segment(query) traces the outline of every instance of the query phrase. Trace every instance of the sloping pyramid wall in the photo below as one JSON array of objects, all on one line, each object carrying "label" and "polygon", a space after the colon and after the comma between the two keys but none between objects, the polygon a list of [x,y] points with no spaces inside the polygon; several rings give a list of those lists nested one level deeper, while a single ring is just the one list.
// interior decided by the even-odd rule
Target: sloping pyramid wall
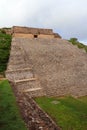
[{"label": "sloping pyramid wall", "polygon": [[29,96],[33,96],[33,97],[45,95],[45,93],[43,89],[40,84],[40,82],[37,76],[36,75],[35,73],[34,75],[32,64],[29,64],[28,58],[26,53],[22,45],[21,43],[20,45],[20,43],[22,39],[17,39],[13,38],[12,41],[11,47],[11,51],[9,60],[8,67],[6,72],[6,76],[9,81],[13,83],[17,90],[18,94],[21,94],[23,92],[27,92],[31,95]]},{"label": "sloping pyramid wall", "polygon": [[79,49],[75,46],[71,45],[68,41],[57,38],[48,39],[40,38],[35,39],[33,38],[13,38],[12,43],[11,52],[7,70],[6,72],[6,76],[9,80],[14,82],[19,92],[29,92],[31,96],[45,96],[43,95],[52,96],[56,96],[71,95],[76,97],[83,96],[87,95],[87,55],[83,50]]}]

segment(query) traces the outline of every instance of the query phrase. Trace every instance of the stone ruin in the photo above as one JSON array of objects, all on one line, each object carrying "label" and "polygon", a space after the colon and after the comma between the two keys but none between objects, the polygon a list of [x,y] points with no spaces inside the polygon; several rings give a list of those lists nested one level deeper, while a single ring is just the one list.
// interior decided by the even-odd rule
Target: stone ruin
[{"label": "stone ruin", "polygon": [[12,86],[16,96],[16,98],[20,108],[22,116],[26,123],[28,129],[31,130],[37,130],[41,129],[46,130],[61,130],[49,116],[36,104],[32,97],[45,96],[60,96],[71,95],[75,97],[78,97],[87,95],[87,55],[84,51],[79,49],[75,46],[71,45],[68,41],[61,39],[61,35],[53,33],[53,29],[39,29],[35,28],[19,27],[13,27],[11,30],[12,37],[13,35],[11,46],[10,56],[7,69],[6,72],[6,77],[10,82]]},{"label": "stone ruin", "polygon": [[18,91],[18,93],[29,93],[30,97],[45,96],[43,95],[50,96],[58,96],[71,95],[75,97],[83,96],[87,95],[87,54],[83,51],[79,49],[75,46],[71,45],[68,41],[61,39],[61,35],[53,33],[53,29],[40,29],[36,28],[18,27],[17,28],[16,26],[12,28],[12,33],[13,37],[12,39],[10,56],[6,74],[7,79],[11,82],[13,82],[16,87]]},{"label": "stone ruin", "polygon": [[52,29],[46,29],[34,28],[24,27],[20,27],[14,26],[12,29],[12,33],[14,37],[18,37],[29,38],[61,38],[61,36],[59,34],[55,33],[54,33]]}]

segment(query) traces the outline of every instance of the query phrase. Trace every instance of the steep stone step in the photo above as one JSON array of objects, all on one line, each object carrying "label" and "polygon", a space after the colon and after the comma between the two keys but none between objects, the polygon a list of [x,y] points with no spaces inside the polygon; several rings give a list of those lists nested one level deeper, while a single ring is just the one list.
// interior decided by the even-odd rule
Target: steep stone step
[{"label": "steep stone step", "polygon": [[19,68],[21,69],[12,70],[8,70],[5,72],[12,72],[23,71],[28,70],[32,70],[32,68]]},{"label": "steep stone step", "polygon": [[15,86],[17,87],[18,91],[24,91],[28,89],[30,89],[41,88],[40,83],[37,79],[36,81],[36,78],[29,78],[31,79],[18,80],[14,82]]},{"label": "steep stone step", "polygon": [[33,81],[37,79],[35,78],[28,78],[30,79],[26,79],[16,80],[13,82],[17,83],[29,81]]},{"label": "steep stone step", "polygon": [[31,89],[27,89],[22,92],[30,92],[42,89],[43,88],[33,88]]},{"label": "steep stone step", "polygon": [[29,89],[24,91],[24,93],[28,93],[30,97],[38,97],[43,95],[44,97],[46,95],[43,90],[42,88],[36,88],[32,89]]},{"label": "steep stone step", "polygon": [[36,79],[38,78],[31,78],[29,79],[17,80],[14,82],[16,89],[17,87],[18,93],[20,93],[24,92],[29,93],[30,96],[33,97],[45,95],[44,91],[41,87],[39,80]]},{"label": "steep stone step", "polygon": [[9,64],[7,68],[7,70],[13,70],[20,69],[21,67],[21,69],[30,67],[31,69],[32,67],[32,66],[28,64],[22,63],[24,64],[13,64],[15,65],[10,64],[10,61]]},{"label": "steep stone step", "polygon": [[26,79],[33,78],[34,78],[34,73],[33,75],[32,69],[28,68],[26,68],[24,69],[10,70],[6,71],[6,75],[7,79],[9,79],[11,81],[20,82],[25,80],[26,82]]}]

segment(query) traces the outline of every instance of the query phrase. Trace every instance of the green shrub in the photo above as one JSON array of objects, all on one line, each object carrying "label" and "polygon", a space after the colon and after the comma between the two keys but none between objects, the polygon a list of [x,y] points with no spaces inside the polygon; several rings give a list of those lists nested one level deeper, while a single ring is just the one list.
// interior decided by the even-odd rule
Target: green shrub
[{"label": "green shrub", "polygon": [[6,34],[6,31],[3,29],[1,29],[1,33]]},{"label": "green shrub", "polygon": [[1,28],[0,33],[0,73],[4,73],[5,69],[6,71],[7,64],[9,57],[10,52],[11,40],[11,35],[5,34],[5,33]]},{"label": "green shrub", "polygon": [[87,53],[87,46],[85,46],[85,49]]},{"label": "green shrub", "polygon": [[81,48],[85,49],[86,53],[87,51],[87,46],[79,42],[77,38],[70,38],[69,42],[73,44],[73,45],[77,45],[79,49],[80,48],[81,50]]}]

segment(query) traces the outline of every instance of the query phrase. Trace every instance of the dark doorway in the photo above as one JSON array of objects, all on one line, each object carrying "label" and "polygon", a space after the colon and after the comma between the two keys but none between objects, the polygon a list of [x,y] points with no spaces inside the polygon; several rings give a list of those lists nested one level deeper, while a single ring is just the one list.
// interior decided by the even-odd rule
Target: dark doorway
[{"label": "dark doorway", "polygon": [[38,38],[38,35],[34,35],[34,38]]}]

